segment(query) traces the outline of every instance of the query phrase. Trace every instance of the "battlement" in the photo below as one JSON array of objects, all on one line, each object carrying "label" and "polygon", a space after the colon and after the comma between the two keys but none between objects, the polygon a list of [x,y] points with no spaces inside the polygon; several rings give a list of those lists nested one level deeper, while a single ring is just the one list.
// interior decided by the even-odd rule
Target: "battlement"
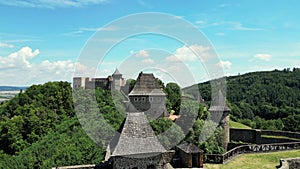
[{"label": "battlement", "polygon": [[92,89],[99,88],[106,89],[121,90],[122,87],[126,85],[126,81],[122,76],[122,75],[117,68],[114,73],[112,75],[105,78],[99,78],[81,77],[73,77],[73,88],[77,88]]}]

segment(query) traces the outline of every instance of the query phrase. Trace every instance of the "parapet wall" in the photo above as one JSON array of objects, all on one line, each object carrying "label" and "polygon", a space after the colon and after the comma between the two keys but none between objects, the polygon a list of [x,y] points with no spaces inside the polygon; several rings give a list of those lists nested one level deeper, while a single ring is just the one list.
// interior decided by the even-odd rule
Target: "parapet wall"
[{"label": "parapet wall", "polygon": [[278,143],[282,143],[300,141],[300,133],[285,131],[277,131],[267,130],[247,129],[240,129],[230,128],[230,142],[239,142],[257,144],[265,144]]},{"label": "parapet wall", "polygon": [[264,135],[268,135],[279,136],[291,138],[298,139],[300,140],[300,133],[287,131],[281,131],[265,130],[261,130],[261,134]]},{"label": "parapet wall", "polygon": [[240,129],[230,128],[230,142],[236,142],[251,143],[255,143],[260,142],[257,140],[261,137],[260,134],[259,130],[249,129]]}]

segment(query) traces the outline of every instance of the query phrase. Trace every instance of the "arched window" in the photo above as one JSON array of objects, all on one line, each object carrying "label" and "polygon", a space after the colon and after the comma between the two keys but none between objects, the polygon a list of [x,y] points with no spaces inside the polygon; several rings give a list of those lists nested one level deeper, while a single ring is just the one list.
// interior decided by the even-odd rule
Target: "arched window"
[{"label": "arched window", "polygon": [[152,102],[153,102],[153,97],[149,97],[149,101]]}]

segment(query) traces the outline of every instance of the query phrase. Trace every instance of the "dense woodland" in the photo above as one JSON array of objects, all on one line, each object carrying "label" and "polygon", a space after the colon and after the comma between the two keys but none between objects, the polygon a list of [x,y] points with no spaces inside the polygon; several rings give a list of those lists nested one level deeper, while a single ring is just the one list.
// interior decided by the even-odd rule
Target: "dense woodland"
[{"label": "dense woodland", "polygon": [[[74,91],[68,82],[49,82],[42,85],[34,85],[21,92],[11,100],[0,104],[0,168],[48,168],[57,166],[100,163],[104,158],[107,142],[104,141],[111,136],[113,130],[120,130],[125,117],[125,109],[122,103],[123,97],[120,93],[102,89],[86,90],[81,89]],[[251,73],[227,78],[227,97],[229,106],[232,110],[231,119],[241,122],[255,128],[300,131],[300,69],[289,70]],[[197,145],[207,153],[223,153],[222,142],[223,137],[221,128],[217,127],[215,131],[204,131],[213,134],[207,139],[200,136],[204,125],[214,130],[215,124],[207,120],[211,114],[196,101],[180,97],[182,91],[176,83],[170,83],[166,85],[159,81],[167,95],[167,109],[181,115],[180,119],[175,124],[169,119],[162,118],[149,122],[160,140],[166,148],[171,145],[174,140],[184,139]],[[203,98],[210,104],[210,85],[208,82],[198,85]],[[193,95],[193,90],[199,90],[194,86],[182,90],[186,93]],[[180,127],[187,123],[194,124],[191,128],[187,129]],[[99,140],[88,137],[100,133]],[[93,128],[87,131],[85,126],[92,123]],[[101,131],[101,127],[105,126],[112,130]],[[89,104],[94,96],[96,105]]]},{"label": "dense woodland", "polygon": [[[248,73],[243,75],[233,76],[227,78],[227,100],[231,110],[230,118],[235,121],[245,124],[253,128],[260,129],[295,131],[300,131],[300,68],[294,68],[292,69],[285,69],[281,71],[277,70],[272,71]],[[209,106],[211,98],[211,89],[210,82],[205,82],[184,89],[184,92],[193,95],[195,91],[199,90],[203,98]]]}]

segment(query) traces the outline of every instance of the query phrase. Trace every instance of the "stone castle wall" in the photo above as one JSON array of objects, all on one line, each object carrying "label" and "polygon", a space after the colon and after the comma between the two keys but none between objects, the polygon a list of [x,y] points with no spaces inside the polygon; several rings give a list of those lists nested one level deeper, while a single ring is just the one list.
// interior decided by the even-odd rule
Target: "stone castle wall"
[{"label": "stone castle wall", "polygon": [[[230,141],[233,142],[231,141],[239,142],[257,144],[263,144],[280,143],[293,142],[297,141],[297,138],[300,142],[300,133],[285,131],[278,131],[266,130],[246,129],[240,129],[230,128]],[[278,138],[273,138],[274,136],[277,137],[275,136],[280,137]],[[280,138],[281,137],[287,137],[285,138]],[[267,137],[270,136],[272,137]]]}]

